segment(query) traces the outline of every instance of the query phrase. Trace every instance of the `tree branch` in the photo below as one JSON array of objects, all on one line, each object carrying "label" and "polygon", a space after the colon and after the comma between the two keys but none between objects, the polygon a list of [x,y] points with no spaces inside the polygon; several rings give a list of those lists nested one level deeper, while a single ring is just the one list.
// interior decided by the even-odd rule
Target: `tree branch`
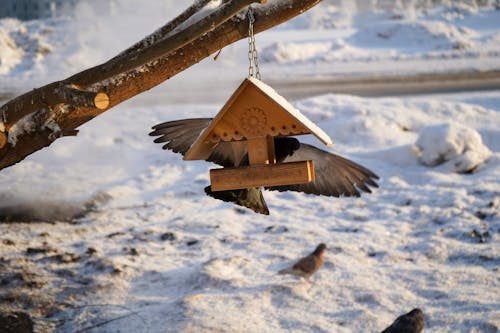
[{"label": "tree branch", "polygon": [[[220,25],[215,29],[170,53],[142,66],[140,70],[134,69],[88,86],[85,90],[105,93],[110,98],[108,107],[103,110],[93,107],[84,107],[67,104],[52,105],[50,112],[38,112],[35,131],[17,134],[15,148],[10,143],[0,148],[0,170],[21,160],[30,154],[44,147],[49,146],[52,141],[49,137],[54,131],[46,126],[47,122],[54,122],[63,132],[74,129],[112,107],[134,96],[150,89],[198,62],[224,47],[241,39],[248,37],[248,18],[244,16],[234,16],[233,18]],[[275,0],[266,5],[257,6],[254,10],[254,32],[258,33],[288,20],[300,14],[322,1],[320,0]],[[12,100],[21,99],[23,105],[28,105],[34,94],[33,91]],[[62,82],[55,82],[41,88],[49,87],[53,89],[58,87]],[[13,101],[6,103],[13,107],[20,104],[11,104]],[[0,109],[0,120],[2,116],[3,105]],[[2,125],[0,121],[0,132]]]},{"label": "tree branch", "polygon": [[66,86],[62,86],[54,90],[56,94],[61,97],[62,101],[67,104],[73,105],[77,107],[88,107],[97,108],[103,110],[107,108],[109,104],[109,96],[104,93],[98,93],[87,91],[78,90],[78,89]]},{"label": "tree branch", "polygon": [[191,17],[205,6],[213,0],[199,0],[189,7],[175,18],[162,27],[143,39],[121,53],[117,56],[111,59],[111,61],[123,55],[130,54],[152,45],[158,41],[163,39],[173,30],[181,24]]},{"label": "tree branch", "polygon": [[[51,106],[65,102],[70,105],[69,101],[64,99],[62,94],[53,93],[57,90],[62,91],[65,86],[75,85],[82,87],[105,80],[143,65],[182,47],[197,38],[212,30],[225,22],[236,14],[243,8],[254,2],[262,2],[266,0],[234,0],[224,4],[218,9],[197,23],[162,40],[160,39],[155,43],[137,50],[130,48],[118,56],[113,58],[104,64],[83,71],[65,80],[51,84],[27,93],[7,103],[0,108],[0,112],[4,114],[4,124],[7,129],[14,123],[28,114],[37,110],[40,105]],[[185,22],[186,16],[192,13],[195,9],[199,9],[200,3],[184,13],[165,26],[164,31],[168,33],[177,22]],[[79,106],[92,106],[90,105],[75,105]]]},{"label": "tree branch", "polygon": [[232,0],[224,4],[218,9],[202,19],[198,22],[175,34],[157,42],[136,52],[124,54],[115,58],[103,65],[94,67],[79,73],[69,78],[68,81],[74,84],[79,85],[86,86],[106,79],[128,71],[153,61],[172,52],[184,46],[203,35],[219,26],[231,18],[244,8],[255,2],[265,2],[265,0]]},{"label": "tree branch", "polygon": [[58,81],[45,86],[41,88],[36,89],[17,97],[0,107],[0,119],[3,123],[4,131],[8,131],[15,123],[25,116],[40,109],[42,107],[48,107],[63,103],[74,105],[80,107],[94,107],[103,110],[109,106],[109,96],[102,92],[97,93],[95,92],[80,90],[75,87],[69,85],[64,81]]}]

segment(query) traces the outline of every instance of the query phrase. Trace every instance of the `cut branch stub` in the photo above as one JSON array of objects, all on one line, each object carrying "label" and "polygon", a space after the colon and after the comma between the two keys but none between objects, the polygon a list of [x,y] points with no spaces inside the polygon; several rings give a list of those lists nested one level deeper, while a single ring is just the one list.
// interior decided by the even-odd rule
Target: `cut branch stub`
[{"label": "cut branch stub", "polygon": [[62,102],[77,107],[94,107],[103,110],[109,106],[110,102],[109,96],[103,92],[99,92],[99,93],[81,90],[72,87],[64,86],[56,89],[56,93],[62,98]]},{"label": "cut branch stub", "polygon": [[107,94],[100,92],[101,93],[97,93],[94,98],[94,103],[95,107],[101,110],[103,110],[107,108],[109,106],[110,102],[109,96]]},{"label": "cut branch stub", "polygon": [[3,116],[5,131],[12,127],[18,121],[25,116],[41,109],[41,107],[49,107],[63,103],[78,107],[87,107],[96,108],[100,110],[106,109],[110,104],[110,98],[105,92],[95,92],[80,90],[74,87],[70,86],[64,81],[59,81],[34,90],[12,100],[0,107],[0,112]]}]

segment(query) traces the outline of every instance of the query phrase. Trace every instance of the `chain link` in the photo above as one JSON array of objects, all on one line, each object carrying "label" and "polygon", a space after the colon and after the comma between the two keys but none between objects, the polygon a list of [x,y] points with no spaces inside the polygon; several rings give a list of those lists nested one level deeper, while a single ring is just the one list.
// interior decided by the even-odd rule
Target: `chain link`
[{"label": "chain link", "polygon": [[249,27],[248,32],[248,36],[249,49],[248,53],[249,65],[249,74],[248,72],[249,77],[255,77],[260,80],[261,78],[258,59],[258,55],[255,41],[253,25],[255,21],[251,5],[248,10]]}]

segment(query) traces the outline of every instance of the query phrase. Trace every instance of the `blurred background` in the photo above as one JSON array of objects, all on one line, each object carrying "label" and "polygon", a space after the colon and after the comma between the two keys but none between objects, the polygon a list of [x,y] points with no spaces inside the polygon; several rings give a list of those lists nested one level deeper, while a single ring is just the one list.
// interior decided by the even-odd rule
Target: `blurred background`
[{"label": "blurred background", "polygon": [[[497,72],[500,68],[499,0],[493,0],[410,0],[391,1],[374,0],[366,1],[328,0],[296,18],[257,36],[263,77],[279,89],[286,97],[294,99],[316,94],[332,92],[353,93],[364,95],[397,94],[398,83],[386,91],[375,91],[367,85],[359,86],[363,79],[376,77],[411,76],[422,74]],[[1,99],[70,75],[105,61],[163,25],[185,8],[189,2],[169,1],[149,1],[139,4],[131,0],[82,1],[72,0],[0,0],[0,95]],[[173,103],[182,102],[186,99],[201,102],[220,102],[227,97],[219,92],[237,83],[247,72],[247,42],[243,40],[225,48],[216,62],[210,57],[166,82],[161,90],[154,89],[146,94],[148,102],[158,101]],[[342,79],[357,80],[353,86],[333,83]],[[205,89],[207,80],[216,88],[209,92]],[[496,74],[494,86],[500,84]],[[438,89],[441,85],[435,85],[430,89]],[[409,91],[423,89],[410,87]]]}]

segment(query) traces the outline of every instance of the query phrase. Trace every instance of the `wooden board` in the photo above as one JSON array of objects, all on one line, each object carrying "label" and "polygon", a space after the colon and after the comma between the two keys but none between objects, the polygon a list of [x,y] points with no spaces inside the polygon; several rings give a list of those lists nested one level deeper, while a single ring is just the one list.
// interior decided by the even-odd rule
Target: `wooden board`
[{"label": "wooden board", "polygon": [[270,136],[265,137],[253,138],[242,142],[246,142],[248,146],[248,156],[250,165],[265,164],[275,164],[274,149],[274,138]]},{"label": "wooden board", "polygon": [[0,148],[3,148],[7,143],[7,139],[8,141],[6,134],[2,132],[0,132]]},{"label": "wooden board", "polygon": [[210,175],[212,191],[217,191],[255,187],[299,184],[311,182],[315,180],[313,161],[302,161],[286,163],[265,165],[257,165],[235,168],[210,169]]},{"label": "wooden board", "polygon": [[311,134],[310,130],[287,112],[283,107],[270,97],[253,85],[249,84],[239,91],[237,98],[232,99],[219,113],[207,133],[206,141],[214,142],[240,140],[266,136],[267,135],[276,136],[280,135],[285,136],[307,134]]}]

